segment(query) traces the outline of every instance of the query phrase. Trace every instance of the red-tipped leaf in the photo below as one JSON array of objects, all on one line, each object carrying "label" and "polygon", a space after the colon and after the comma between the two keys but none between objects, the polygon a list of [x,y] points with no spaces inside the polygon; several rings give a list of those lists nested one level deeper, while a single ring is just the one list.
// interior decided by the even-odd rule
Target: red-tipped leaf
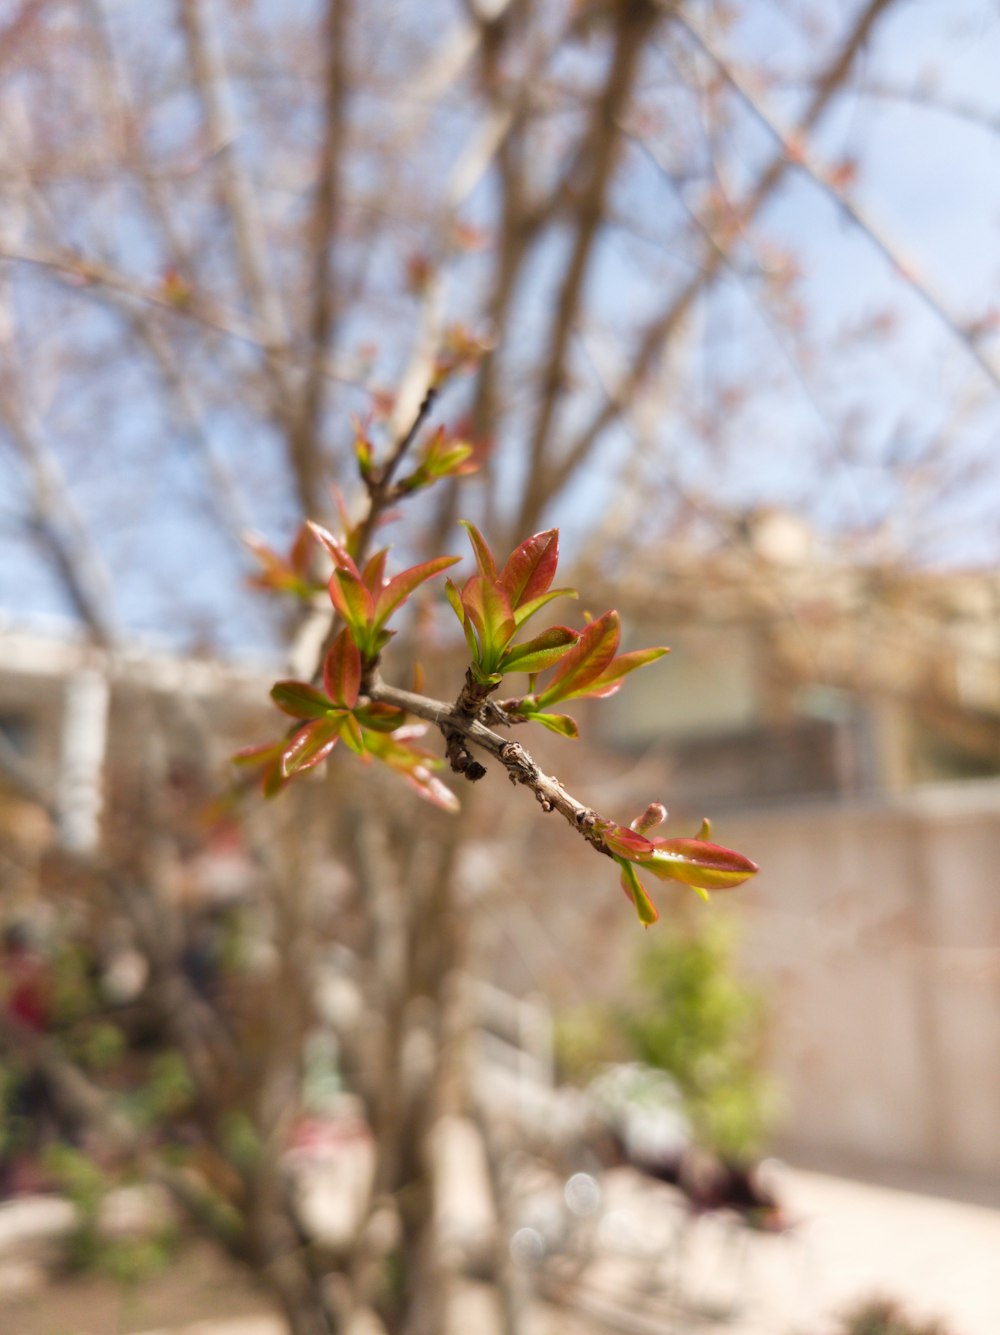
[{"label": "red-tipped leaf", "polygon": [[461,602],[478,635],[481,653],[481,667],[488,672],[495,672],[504,651],[516,631],[515,620],[505,593],[497,582],[486,580],[477,575],[470,577],[463,589]]},{"label": "red-tipped leaf", "polygon": [[341,630],[335,638],[324,660],[323,667],[323,682],[326,693],[335,704],[346,709],[352,709],[358,699],[361,677],[361,659],[359,650],[347,630]]},{"label": "red-tipped leaf", "polygon": [[457,563],[462,558],[449,556],[436,558],[405,570],[388,582],[378,595],[375,605],[375,614],[374,621],[376,629],[380,629],[391,614],[419,585],[444,570]]},{"label": "red-tipped leaf", "polygon": [[674,880],[707,890],[722,890],[736,887],[760,870],[755,863],[736,851],[696,839],[678,838],[653,840],[654,850],[652,857],[638,859],[642,867],[663,880]]},{"label": "red-tipped leaf", "polygon": [[360,635],[369,628],[373,619],[375,605],[371,594],[361,581],[359,576],[349,570],[339,568],[334,571],[329,583],[329,595],[334,606],[355,635]]},{"label": "red-tipped leaf", "polygon": [[473,548],[479,572],[484,581],[496,582],[497,578],[497,572],[496,561],[490,548],[485,539],[473,523],[468,520],[459,521],[468,532]]},{"label": "red-tipped leaf", "polygon": [[351,571],[355,576],[360,577],[357,566],[345,546],[341,543],[326,529],[322,525],[310,520],[306,522],[309,530],[317,541],[324,547],[336,567]]},{"label": "red-tipped leaf", "polygon": [[533,600],[548,592],[556,572],[558,560],[558,529],[553,529],[534,535],[519,545],[509,557],[499,577],[513,610]]},{"label": "red-tipped leaf", "polygon": [[657,660],[671,651],[665,647],[656,647],[643,650],[632,651],[614,658],[605,669],[587,688],[586,695],[593,698],[605,698],[617,692],[626,675]]},{"label": "red-tipped leaf", "polygon": [[617,612],[612,609],[588,625],[581,634],[576,644],[559,663],[554,675],[544,690],[535,697],[541,709],[550,704],[587,694],[592,683],[598,679],[614,658],[620,638],[620,626]]},{"label": "red-tipped leaf", "polygon": [[319,720],[308,723],[298,730],[283,750],[281,758],[281,773],[285,778],[314,767],[323,761],[331,752],[339,739],[342,719],[338,717]]}]

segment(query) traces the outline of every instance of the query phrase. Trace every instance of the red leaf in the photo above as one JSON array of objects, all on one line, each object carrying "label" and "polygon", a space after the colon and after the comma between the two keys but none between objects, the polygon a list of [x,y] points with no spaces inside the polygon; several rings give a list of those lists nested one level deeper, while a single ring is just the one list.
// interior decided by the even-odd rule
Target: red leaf
[{"label": "red leaf", "polygon": [[508,559],[500,575],[500,580],[514,609],[541,596],[549,590],[556,572],[558,560],[558,529],[552,529],[532,536],[518,546]]},{"label": "red leaf", "polygon": [[361,677],[361,659],[359,651],[347,629],[338,633],[325,658],[323,666],[323,676],[324,688],[331,701],[344,708],[352,709],[358,699]]}]

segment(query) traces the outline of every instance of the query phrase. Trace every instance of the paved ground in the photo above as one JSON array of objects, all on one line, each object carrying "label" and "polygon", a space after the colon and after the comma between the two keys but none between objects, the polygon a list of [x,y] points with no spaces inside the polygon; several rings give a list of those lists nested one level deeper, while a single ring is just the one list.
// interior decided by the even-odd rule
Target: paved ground
[{"label": "paved ground", "polygon": [[[944,1320],[949,1335],[1000,1335],[1000,1202],[975,1204],[900,1185],[873,1185],[827,1174],[787,1168],[776,1170],[797,1227],[788,1237],[741,1236],[714,1221],[701,1220],[692,1228],[678,1230],[681,1215],[668,1189],[644,1189],[629,1172],[612,1173],[607,1181],[599,1227],[599,1259],[565,1290],[575,1296],[571,1309],[538,1308],[530,1335],[590,1335],[613,1329],[636,1335],[824,1335],[835,1329],[834,1315],[857,1301],[877,1294],[898,1298],[914,1315]],[[284,1335],[280,1324],[246,1282],[196,1250],[177,1275],[160,1277],[147,1292],[125,1299],[105,1282],[88,1279],[40,1288],[20,1261],[0,1255],[0,1332],[4,1335],[128,1335],[139,1330],[164,1335]],[[488,1290],[468,1286],[453,1324],[453,1335],[495,1335],[497,1322]],[[23,1201],[0,1206],[0,1246],[17,1231],[16,1211],[30,1209]]]}]

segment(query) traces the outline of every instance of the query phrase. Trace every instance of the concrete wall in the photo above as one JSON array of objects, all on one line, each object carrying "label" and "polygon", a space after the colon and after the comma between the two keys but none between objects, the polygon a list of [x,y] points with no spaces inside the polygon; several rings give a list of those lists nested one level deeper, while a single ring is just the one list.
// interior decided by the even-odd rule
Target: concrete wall
[{"label": "concrete wall", "polygon": [[728,901],[745,922],[747,968],[764,976],[775,993],[774,1061],[785,1090],[785,1141],[809,1150],[878,1159],[1000,1178],[1000,783],[991,781],[917,790],[888,802],[786,807],[779,813],[727,815],[724,841],[752,855],[764,868],[759,879]]}]

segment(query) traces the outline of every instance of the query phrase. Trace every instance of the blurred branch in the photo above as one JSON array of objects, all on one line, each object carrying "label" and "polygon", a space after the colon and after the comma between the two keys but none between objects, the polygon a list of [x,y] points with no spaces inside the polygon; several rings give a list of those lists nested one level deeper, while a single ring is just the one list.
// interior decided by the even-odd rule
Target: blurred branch
[{"label": "blurred branch", "polygon": [[820,164],[811,154],[805,135],[783,130],[746,81],[729,65],[708,40],[687,21],[682,21],[684,27],[698,46],[711,60],[727,83],[780,145],[786,160],[834,198],[847,217],[865,234],[906,284],[923,302],[945,328],[965,349],[996,388],[1000,388],[1000,369],[986,352],[973,331],[949,310],[946,303],[901,255],[896,245],[847,193],[832,170]]},{"label": "blurred branch", "polygon": [[[657,319],[646,328],[632,357],[630,366],[614,391],[562,455],[548,467],[535,490],[534,505],[521,517],[526,531],[537,526],[543,508],[563,489],[578,468],[587,461],[607,427],[616,419],[619,404],[630,402],[653,370],[656,360],[683,324],[701,293],[714,281],[722,267],[727,248],[717,237],[704,246],[700,267]],[[858,55],[880,19],[896,0],[868,0],[837,52],[817,80],[808,107],[796,127],[795,136],[802,139],[817,125],[840,89]],[[734,232],[754,220],[793,164],[783,150],[773,157],[744,199],[733,211],[732,224]],[[678,12],[674,21],[686,27],[688,21]]]},{"label": "blurred branch", "polygon": [[619,6],[614,48],[605,83],[593,107],[589,128],[579,154],[577,166],[588,174],[575,193],[574,210],[575,233],[559,288],[547,344],[547,359],[541,377],[541,399],[534,422],[529,449],[531,480],[526,488],[514,527],[517,532],[532,532],[544,503],[545,459],[551,444],[552,425],[566,382],[568,348],[581,305],[599,231],[605,220],[608,195],[621,144],[620,119],[632,94],[645,45],[663,14],[657,5],[643,0]]},{"label": "blurred branch", "polygon": [[324,463],[321,438],[325,384],[324,367],[338,308],[336,266],[331,261],[341,204],[341,185],[346,143],[346,103],[348,84],[347,41],[350,0],[328,0],[325,21],[325,89],[324,126],[315,196],[308,232],[310,308],[308,314],[308,363],[301,397],[289,424],[289,446],[292,468],[303,514],[320,516],[325,511]]}]

